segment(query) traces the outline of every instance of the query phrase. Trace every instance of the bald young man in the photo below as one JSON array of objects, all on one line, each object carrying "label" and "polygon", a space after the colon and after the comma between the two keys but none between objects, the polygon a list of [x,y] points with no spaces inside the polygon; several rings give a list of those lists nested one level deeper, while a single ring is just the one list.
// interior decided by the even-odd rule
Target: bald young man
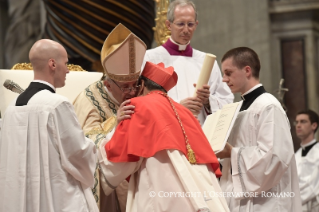
[{"label": "bald young man", "polygon": [[94,183],[93,174],[96,166],[95,145],[90,139],[85,138],[77,119],[72,105],[66,98],[55,93],[56,88],[64,87],[66,75],[69,71],[67,67],[68,58],[66,50],[58,43],[51,40],[44,39],[36,42],[32,47],[29,53],[29,58],[34,70],[34,79],[29,86],[7,109],[4,115],[0,147],[0,211],[12,212],[75,211],[98,211],[95,201],[90,188]]}]

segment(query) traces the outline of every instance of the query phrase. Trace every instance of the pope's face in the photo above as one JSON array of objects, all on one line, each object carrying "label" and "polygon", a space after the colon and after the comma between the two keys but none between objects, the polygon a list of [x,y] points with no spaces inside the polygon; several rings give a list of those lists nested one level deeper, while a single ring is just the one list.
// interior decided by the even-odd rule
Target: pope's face
[{"label": "pope's face", "polygon": [[296,116],[295,124],[296,132],[297,137],[303,140],[307,138],[314,133],[314,131],[316,128],[316,123],[311,124],[311,122],[308,115],[306,114],[300,114]]},{"label": "pope's face", "polygon": [[229,58],[224,61],[223,61],[221,65],[223,74],[223,82],[227,83],[233,94],[234,93],[241,93],[241,94],[245,93],[248,89],[246,88],[247,84],[247,80],[245,68],[241,69],[240,69],[236,66],[233,63],[233,59],[231,58]]},{"label": "pope's face", "polygon": [[[131,88],[137,88],[136,87],[137,83],[137,81],[127,82],[123,82],[113,81],[110,79],[106,80],[105,79],[104,83],[108,90],[111,92],[113,96],[118,102],[120,104],[124,101],[131,98],[136,97],[137,91],[136,89],[135,90]],[[129,92],[125,91],[129,89],[130,90]]]},{"label": "pope's face", "polygon": [[[198,23],[199,22],[195,20],[195,12],[192,6],[186,6],[182,7],[178,5],[175,9],[174,14],[174,19],[173,23],[172,23],[167,20],[166,19],[166,24],[167,28],[171,31],[171,37],[176,43],[184,45],[188,43],[192,38],[193,34],[195,31]],[[184,22],[184,26],[182,26],[183,24]]]}]

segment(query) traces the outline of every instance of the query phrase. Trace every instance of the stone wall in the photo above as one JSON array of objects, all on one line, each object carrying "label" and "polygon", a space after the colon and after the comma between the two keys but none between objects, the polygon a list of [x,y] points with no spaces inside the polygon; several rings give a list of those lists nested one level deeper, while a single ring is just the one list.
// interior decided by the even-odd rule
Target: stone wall
[{"label": "stone wall", "polygon": [[[218,64],[220,65],[220,61],[224,53],[232,48],[243,46],[249,47],[255,50],[260,57],[262,68],[260,76],[263,83],[267,91],[273,93],[277,87],[279,81],[278,82],[271,80],[272,69],[271,71],[270,57],[271,53],[270,48],[270,26],[268,12],[268,0],[230,0],[226,1],[214,0],[194,0],[198,10],[198,15],[199,23],[192,42],[193,47],[203,51],[215,54],[218,60]],[[239,99],[237,95],[236,99]]]}]

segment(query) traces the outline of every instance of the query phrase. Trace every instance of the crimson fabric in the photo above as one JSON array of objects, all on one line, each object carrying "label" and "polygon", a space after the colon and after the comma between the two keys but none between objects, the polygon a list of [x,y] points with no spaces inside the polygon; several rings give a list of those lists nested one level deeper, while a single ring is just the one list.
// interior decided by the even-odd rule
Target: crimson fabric
[{"label": "crimson fabric", "polygon": [[[151,157],[161,150],[175,149],[181,151],[187,158],[187,153],[185,139],[181,127],[171,106],[167,98],[157,92],[152,92],[148,95],[131,99],[131,104],[135,106],[135,111],[131,118],[123,121],[118,125],[112,138],[105,146],[108,160],[112,162],[136,162],[141,157],[147,158]],[[219,163],[205,135],[204,134],[198,121],[188,109],[172,100],[182,122],[191,147],[195,153],[195,156],[198,164],[211,164],[216,176],[220,178],[221,174],[219,167]]]},{"label": "crimson fabric", "polygon": [[155,64],[147,61],[143,70],[142,75],[147,78],[151,80],[161,86],[167,91],[171,90],[170,89],[176,85],[178,77],[172,66],[166,68],[164,67],[164,63]]},{"label": "crimson fabric", "polygon": [[178,45],[173,43],[169,38],[162,46],[166,49],[171,56],[181,56],[192,57],[193,51],[192,47],[191,47],[189,43],[184,51],[180,51]]}]

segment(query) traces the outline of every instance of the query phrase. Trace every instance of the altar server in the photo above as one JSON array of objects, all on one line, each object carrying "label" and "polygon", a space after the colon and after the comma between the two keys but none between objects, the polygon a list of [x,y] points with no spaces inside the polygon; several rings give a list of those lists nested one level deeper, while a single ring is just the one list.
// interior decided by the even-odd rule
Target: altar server
[{"label": "altar server", "polygon": [[216,157],[224,158],[222,171],[223,175],[220,180],[220,184],[224,192],[233,192],[233,196],[227,198],[228,206],[232,212],[249,211],[267,212],[271,211],[290,212],[297,212],[301,211],[301,203],[299,189],[297,172],[292,139],[290,131],[290,125],[286,114],[278,100],[272,95],[268,93],[259,81],[260,63],[258,56],[252,49],[245,47],[240,47],[229,50],[223,57],[222,62],[223,81],[227,83],[233,93],[240,93],[243,100],[237,119],[236,119],[225,148],[222,152],[218,153]]},{"label": "altar server", "polygon": [[4,115],[2,128],[0,148],[0,212],[55,212],[60,211],[95,212],[99,211],[90,188],[94,186],[94,172],[96,165],[96,149],[94,143],[83,134],[72,105],[66,98],[55,93],[56,88],[64,87],[66,75],[69,71],[67,67],[68,58],[66,50],[59,43],[46,39],[36,41],[29,53],[29,58],[34,70],[34,79],[29,86],[7,109]]},{"label": "altar server", "polygon": [[303,205],[303,212],[319,212],[319,143],[315,138],[315,134],[318,128],[319,118],[317,113],[311,110],[304,110],[299,112],[296,117],[295,124],[296,133],[297,137],[301,139],[301,147],[295,154],[296,160],[299,179],[299,183],[302,203]]}]

